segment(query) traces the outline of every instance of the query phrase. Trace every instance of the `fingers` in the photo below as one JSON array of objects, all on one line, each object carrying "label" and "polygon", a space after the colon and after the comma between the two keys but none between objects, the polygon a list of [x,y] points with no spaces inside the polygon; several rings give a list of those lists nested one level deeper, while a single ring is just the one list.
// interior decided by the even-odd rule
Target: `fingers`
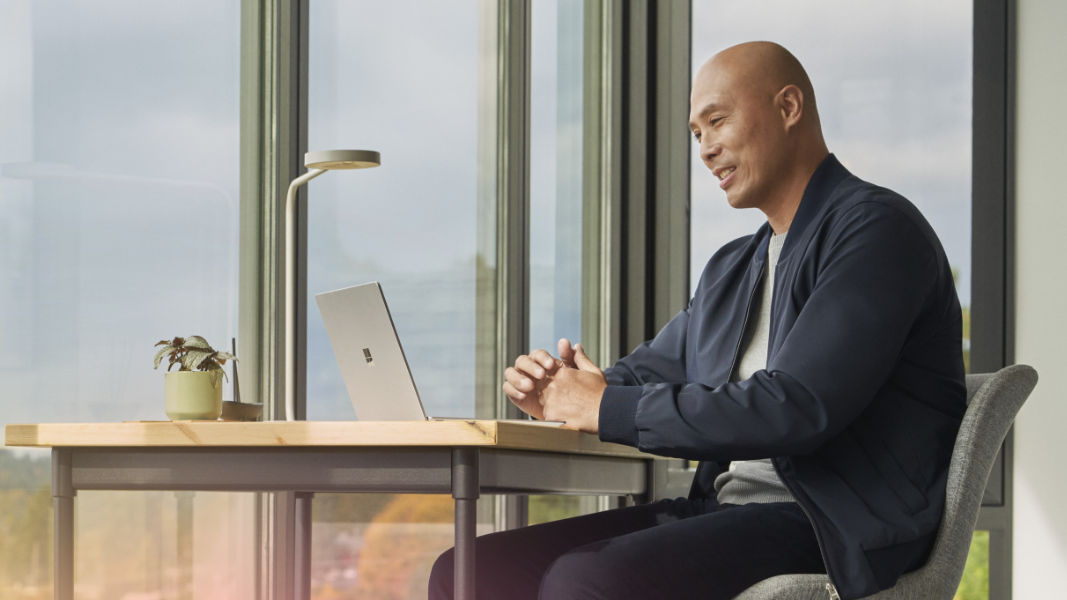
[{"label": "fingers", "polygon": [[505,382],[502,387],[502,388],[505,393],[511,400],[516,401],[520,401],[525,399],[526,395],[522,392],[518,390],[509,382]]},{"label": "fingers", "polygon": [[575,348],[575,357],[574,361],[577,368],[583,371],[587,371],[601,373],[602,371],[589,359],[580,343]]},{"label": "fingers", "polygon": [[510,400],[517,405],[521,407],[525,404],[530,403],[539,405],[540,403],[532,399],[528,394],[518,390],[511,384],[509,382],[505,382],[502,387],[503,390]]},{"label": "fingers", "polygon": [[556,364],[556,359],[553,357],[546,351],[542,349],[537,349],[530,353],[529,358],[538,365],[546,369],[551,370],[555,368]]},{"label": "fingers", "polygon": [[543,367],[543,365],[529,356],[523,355],[516,359],[514,368],[518,371],[520,375],[533,379],[538,380],[542,379],[549,375],[550,370]]},{"label": "fingers", "polygon": [[509,384],[516,393],[521,394],[521,398],[525,398],[525,393],[534,391],[536,384],[530,377],[514,368],[510,367],[505,370],[505,379],[507,384]]},{"label": "fingers", "polygon": [[510,383],[505,382],[502,387],[509,400],[521,410],[537,419],[544,419],[544,411],[540,401],[534,399],[532,395],[527,394],[515,389]]}]

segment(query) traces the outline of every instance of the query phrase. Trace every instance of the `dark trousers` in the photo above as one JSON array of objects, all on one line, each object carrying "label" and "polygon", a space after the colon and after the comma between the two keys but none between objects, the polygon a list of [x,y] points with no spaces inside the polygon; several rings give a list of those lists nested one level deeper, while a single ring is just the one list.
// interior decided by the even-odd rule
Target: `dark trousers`
[{"label": "dark trousers", "polygon": [[[792,503],[733,505],[720,505],[713,500],[676,499],[603,512],[479,537],[476,544],[477,600],[566,600],[570,599],[629,600],[677,599],[728,600],[760,580],[783,574],[826,572],[812,526],[798,505]],[[429,583],[429,600],[444,600],[453,598],[454,557],[451,549],[436,560]]]}]

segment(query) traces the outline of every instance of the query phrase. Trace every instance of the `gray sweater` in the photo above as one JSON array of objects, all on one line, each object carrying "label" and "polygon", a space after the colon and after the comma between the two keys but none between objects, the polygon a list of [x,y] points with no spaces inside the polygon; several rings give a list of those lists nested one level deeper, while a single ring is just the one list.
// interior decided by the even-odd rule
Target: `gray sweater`
[{"label": "gray sweater", "polygon": [[[753,299],[753,308],[759,306],[759,313],[751,313],[742,338],[741,357],[730,380],[739,381],[748,379],[756,372],[766,368],[769,337],[770,316],[775,270],[787,233],[771,236],[768,248],[767,267]],[[793,498],[776,473],[770,458],[760,460],[740,461],[732,462],[729,470],[719,475],[714,482],[718,501],[723,504],[741,505],[751,503],[794,502]]]}]

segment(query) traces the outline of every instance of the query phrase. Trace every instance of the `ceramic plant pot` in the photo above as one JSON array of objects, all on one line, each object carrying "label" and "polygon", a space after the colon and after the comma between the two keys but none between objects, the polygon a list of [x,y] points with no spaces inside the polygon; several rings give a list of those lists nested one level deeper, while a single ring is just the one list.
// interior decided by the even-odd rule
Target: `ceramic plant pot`
[{"label": "ceramic plant pot", "polygon": [[223,377],[219,376],[213,386],[210,372],[193,371],[167,372],[165,378],[165,412],[172,421],[185,420],[218,420],[222,410],[222,399]]}]

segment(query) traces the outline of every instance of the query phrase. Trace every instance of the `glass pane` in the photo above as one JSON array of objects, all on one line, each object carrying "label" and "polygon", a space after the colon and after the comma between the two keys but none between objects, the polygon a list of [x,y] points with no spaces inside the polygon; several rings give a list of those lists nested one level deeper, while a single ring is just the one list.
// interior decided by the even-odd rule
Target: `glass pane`
[{"label": "glass pane", "polygon": [[[411,599],[426,598],[428,577],[434,562],[441,553],[452,547],[454,528],[454,500],[446,495],[340,494],[317,494],[315,498],[313,519],[312,598],[326,600],[354,598]],[[491,524],[478,524],[478,535],[491,532]]]},{"label": "glass pane", "polygon": [[448,3],[340,1],[315,2],[311,8],[310,39],[309,149],[362,148],[381,151],[382,167],[363,171],[338,171],[325,174],[308,185],[308,420],[351,420],[356,418],[313,295],[373,281],[380,281],[424,407],[431,416],[472,417],[475,413],[475,350],[478,151],[478,1]]},{"label": "glass pane", "polygon": [[954,600],[989,600],[989,531],[977,530],[973,535],[967,560],[962,578]]},{"label": "glass pane", "polygon": [[255,551],[254,494],[203,492],[96,492],[79,494],[77,501],[75,569],[75,593],[78,598],[137,600],[149,598],[204,598],[237,599],[254,597]]},{"label": "glass pane", "polygon": [[[580,0],[534,0],[532,4],[531,101],[530,319],[529,328],[530,350],[544,349],[557,356],[557,341],[564,337],[574,344],[581,342],[582,320],[583,101],[584,3]],[[534,524],[582,514],[595,499],[563,496],[530,496],[529,523]]]},{"label": "glass pane", "polygon": [[[964,313],[965,359],[969,356],[970,253],[971,235],[972,5],[969,0],[950,0],[934,3],[913,0],[854,3],[846,0],[819,0],[800,4],[786,0],[694,0],[693,5],[693,72],[717,51],[745,41],[770,40],[784,45],[802,62],[812,80],[828,147],[858,177],[901,193],[919,207],[938,234],[957,275],[956,283]],[[696,152],[692,152],[691,282],[693,287],[711,254],[729,240],[754,232],[765,219],[756,209],[734,211]],[[831,21],[836,27],[818,27]],[[810,35],[817,26],[820,35]]]},{"label": "glass pane", "polygon": [[555,355],[558,339],[565,338],[576,344],[581,341],[582,218],[583,62],[583,3],[579,0],[535,0],[532,7],[531,116],[530,349],[543,348]]},{"label": "glass pane", "polygon": [[[164,372],[151,370],[157,340],[201,334],[218,348],[228,348],[237,331],[240,3],[197,0],[175,4],[147,4],[126,0],[37,2],[14,0],[0,3],[0,341],[0,409],[4,423],[164,420]],[[254,551],[249,500],[246,495],[200,494],[182,519],[192,533],[192,555],[182,555],[191,578],[183,588],[169,574],[179,569],[175,496],[134,493],[88,492],[77,497],[77,589],[84,598],[171,597],[187,590],[213,597],[249,597]],[[0,508],[5,523],[0,548],[0,597],[50,597],[52,552],[48,452],[4,448],[0,453]]]},{"label": "glass pane", "polygon": [[[530,496],[528,511],[528,524],[532,525],[550,522],[581,515],[591,511],[585,511],[582,500],[586,497],[557,495]],[[597,497],[587,497],[592,499]]]},{"label": "glass pane", "polygon": [[[321,0],[310,5],[309,149],[363,148],[381,151],[383,166],[365,171],[329,172],[308,184],[308,345],[307,414],[309,420],[348,420],[357,419],[314,299],[314,294],[374,281],[380,282],[425,410],[432,416],[474,417],[476,413],[476,341],[478,282],[479,182],[479,68],[496,57],[479,55],[479,1],[473,0],[445,3]],[[425,598],[430,569],[439,554],[453,545],[453,500],[446,495],[319,494],[314,501],[313,598]],[[480,533],[488,532],[492,525],[480,524]]]}]

